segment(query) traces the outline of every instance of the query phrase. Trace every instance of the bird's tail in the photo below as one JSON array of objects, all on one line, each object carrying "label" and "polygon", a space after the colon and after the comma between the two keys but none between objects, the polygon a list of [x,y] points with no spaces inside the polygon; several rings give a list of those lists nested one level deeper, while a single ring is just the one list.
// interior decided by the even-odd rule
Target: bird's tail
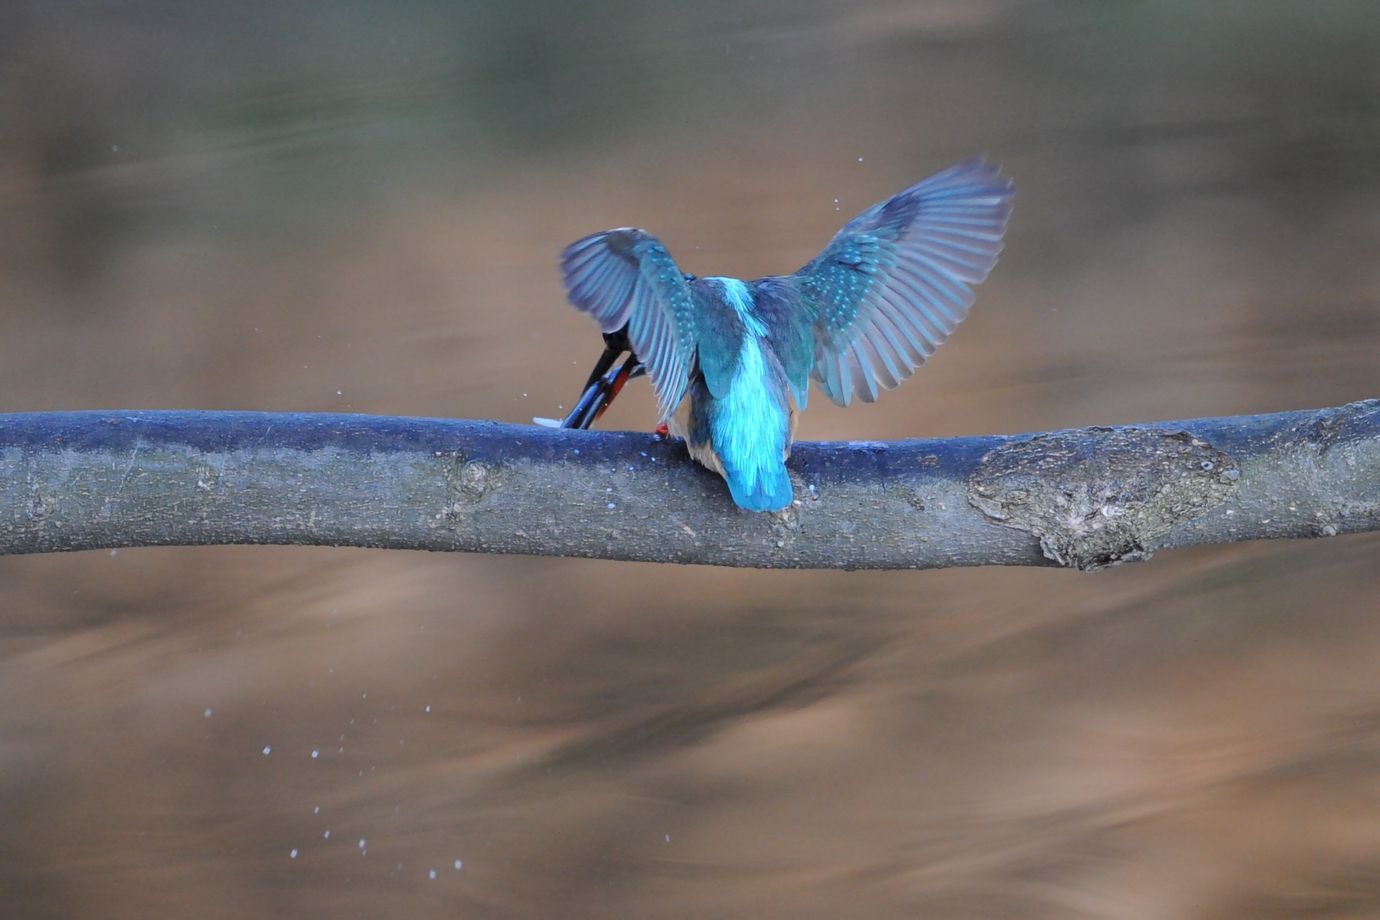
[{"label": "bird's tail", "polygon": [[778,511],[790,506],[793,498],[793,490],[789,475],[784,465],[779,463],[756,468],[751,477],[729,472],[726,477],[734,503],[749,511]]}]

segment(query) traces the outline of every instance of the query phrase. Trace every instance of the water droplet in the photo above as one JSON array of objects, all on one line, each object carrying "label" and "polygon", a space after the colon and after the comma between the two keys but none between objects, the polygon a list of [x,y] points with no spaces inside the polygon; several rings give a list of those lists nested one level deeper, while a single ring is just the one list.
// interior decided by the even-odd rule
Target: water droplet
[{"label": "water droplet", "polygon": [[437,876],[437,870],[433,868],[428,870],[428,875],[429,879],[434,880]]},{"label": "water droplet", "polygon": [[264,756],[268,756],[272,753],[272,749],[270,745],[265,745],[260,752]]},{"label": "water droplet", "polygon": [[295,859],[299,856],[299,851],[297,848],[293,848],[290,852],[290,859]]},{"label": "water droplet", "polygon": [[202,713],[204,718],[208,718],[212,717],[213,713],[213,709],[210,707],[206,707]]},{"label": "water droplet", "polygon": [[319,749],[313,749],[310,754],[310,757],[314,760],[319,758],[320,753]]},{"label": "water droplet", "polygon": [[463,867],[463,860],[457,858],[454,860],[453,865],[455,871],[460,871]]}]

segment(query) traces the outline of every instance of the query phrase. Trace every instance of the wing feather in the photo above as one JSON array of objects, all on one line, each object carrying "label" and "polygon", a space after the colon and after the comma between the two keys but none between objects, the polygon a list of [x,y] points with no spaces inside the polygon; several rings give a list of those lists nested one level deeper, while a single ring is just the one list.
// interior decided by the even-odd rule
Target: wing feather
[{"label": "wing feather", "polygon": [[854,393],[868,403],[909,376],[944,342],[966,315],[973,300],[972,286],[983,281],[996,263],[1011,208],[1012,184],[980,158],[953,166],[868,209],[847,223],[821,254],[794,275],[810,325],[814,356],[812,374],[832,401],[847,406]]},{"label": "wing feather", "polygon": [[569,299],[577,309],[592,316],[606,334],[627,327],[628,338],[651,378],[663,422],[672,415],[686,394],[697,339],[696,314],[689,284],[662,243],[650,234],[635,228],[622,228],[590,235],[569,245],[562,254],[562,270]]}]

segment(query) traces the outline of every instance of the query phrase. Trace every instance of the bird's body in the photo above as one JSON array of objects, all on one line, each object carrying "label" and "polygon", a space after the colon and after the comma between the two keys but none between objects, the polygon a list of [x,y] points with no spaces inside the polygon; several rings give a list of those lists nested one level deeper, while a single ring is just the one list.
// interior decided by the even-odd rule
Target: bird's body
[{"label": "bird's body", "polygon": [[[975,160],[944,171],[863,212],[840,231],[822,253],[794,274],[750,280],[683,275],[659,240],[644,231],[626,227],[585,237],[565,249],[562,264],[570,299],[577,308],[594,316],[606,334],[621,333],[652,379],[664,422],[685,441],[693,459],[723,476],[737,505],[752,511],[780,510],[791,503],[793,492],[786,466],[797,410],[806,408],[810,376],[834,402],[847,406],[855,394],[868,403],[912,374],[965,316],[973,298],[969,285],[982,281],[995,263],[1010,208],[1011,184],[985,163]],[[590,423],[612,394],[577,424]],[[612,362],[611,358],[591,375],[591,386]],[[630,361],[612,392],[626,379]]]},{"label": "bird's body", "polygon": [[672,433],[684,438],[692,458],[726,478],[736,504],[750,510],[776,510],[790,503],[793,491],[784,463],[789,454],[796,412],[782,364],[768,338],[766,322],[758,313],[751,285],[732,278],[701,278],[689,282],[702,329],[698,354],[719,356],[698,361],[686,397],[668,421]]}]

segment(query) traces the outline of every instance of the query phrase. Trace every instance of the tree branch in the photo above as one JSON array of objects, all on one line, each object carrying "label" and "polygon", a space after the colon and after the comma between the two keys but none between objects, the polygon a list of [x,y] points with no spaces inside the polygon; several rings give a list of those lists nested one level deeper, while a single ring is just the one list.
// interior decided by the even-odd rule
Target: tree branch
[{"label": "tree branch", "polygon": [[338,415],[152,411],[113,411],[0,415],[0,555],[157,545],[300,544],[550,555],[780,568],[929,568],[976,565],[1064,565],[1088,569],[1149,557],[1154,549],[1265,538],[1327,536],[1380,529],[1380,399],[1320,410],[1023,435],[887,442],[797,443],[789,463],[798,501],[783,513],[755,514],[736,510],[721,479],[689,461],[681,444],[638,433],[555,430],[476,421]]}]

